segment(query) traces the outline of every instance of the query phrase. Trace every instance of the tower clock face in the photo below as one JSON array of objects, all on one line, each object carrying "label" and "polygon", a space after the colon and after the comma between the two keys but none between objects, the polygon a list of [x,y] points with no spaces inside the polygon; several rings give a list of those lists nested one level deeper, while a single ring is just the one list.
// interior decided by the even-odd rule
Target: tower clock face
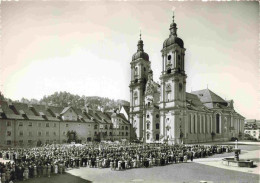
[{"label": "tower clock face", "polygon": [[179,91],[182,91],[183,85],[182,87],[182,83],[179,83]]}]

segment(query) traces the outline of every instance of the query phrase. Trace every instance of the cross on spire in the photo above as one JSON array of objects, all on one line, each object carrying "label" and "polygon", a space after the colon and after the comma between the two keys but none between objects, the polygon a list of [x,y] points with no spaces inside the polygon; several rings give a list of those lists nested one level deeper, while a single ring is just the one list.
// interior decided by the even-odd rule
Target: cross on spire
[{"label": "cross on spire", "polygon": [[174,21],[174,13],[175,7],[172,7],[173,14],[172,18],[172,22],[170,26],[170,36],[173,35],[173,36],[177,36],[177,26],[175,22]]}]

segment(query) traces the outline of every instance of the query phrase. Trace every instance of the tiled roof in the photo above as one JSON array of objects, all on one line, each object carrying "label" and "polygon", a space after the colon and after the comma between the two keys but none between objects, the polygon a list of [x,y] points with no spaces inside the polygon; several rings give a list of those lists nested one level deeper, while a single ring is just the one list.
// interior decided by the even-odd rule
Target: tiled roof
[{"label": "tiled roof", "polygon": [[203,104],[199,99],[197,96],[197,95],[186,92],[186,95],[187,105],[188,103],[187,107],[192,110],[203,110],[204,105]]},{"label": "tiled roof", "polygon": [[88,115],[84,114],[82,110],[77,108],[74,108],[74,111],[79,115],[77,116],[82,117],[82,119],[86,122],[91,122],[91,119]]},{"label": "tiled roof", "polygon": [[48,106],[35,104],[31,106],[34,107],[35,110],[38,111],[39,114],[41,115],[45,115],[48,120],[55,121],[59,121],[59,119],[58,119],[51,114],[50,110],[47,109],[49,109]]},{"label": "tiled roof", "polygon": [[123,113],[118,113],[120,114],[114,113],[113,112],[111,116],[113,117],[117,117],[123,120],[121,122],[125,124],[131,124],[129,122],[125,117]]},{"label": "tiled roof", "polygon": [[[6,115],[10,114],[8,115],[16,115],[12,109],[9,108],[7,101],[0,101],[0,103],[1,107],[3,111]],[[18,117],[19,115],[20,114],[17,115]]]},{"label": "tiled roof", "polygon": [[26,115],[27,118],[33,120],[43,120],[45,119],[40,116],[36,116],[33,112],[29,107],[28,104],[15,102],[16,103],[13,103],[14,108],[22,115]]},{"label": "tiled roof", "polygon": [[192,91],[192,95],[193,94],[197,95],[202,103],[228,103],[219,96],[210,90],[208,89],[203,89],[205,90]]},{"label": "tiled roof", "polygon": [[130,106],[124,106],[126,105],[122,106],[125,110],[128,115],[129,115],[130,110]]},{"label": "tiled roof", "polygon": [[67,112],[71,107],[72,106],[67,106],[69,107],[65,107],[60,114],[63,114]]},{"label": "tiled roof", "polygon": [[[10,103],[11,107],[12,105],[14,109],[13,111],[6,101],[0,101],[0,108],[3,112],[7,118],[14,119],[20,119],[39,120],[45,120],[58,121],[62,120],[58,117],[69,109],[72,107],[65,107],[67,108],[60,107],[43,105],[35,104],[28,104],[16,102],[14,103]],[[82,109],[74,108],[73,109],[78,116],[78,119],[83,122],[96,122],[105,124],[109,124],[112,123],[111,118],[112,112],[102,112],[98,110],[93,110],[89,109],[88,112],[84,112]],[[126,118],[125,118],[123,114],[120,114],[119,117],[122,118],[124,122],[128,122]],[[17,114],[15,114],[15,111],[17,111]]]}]

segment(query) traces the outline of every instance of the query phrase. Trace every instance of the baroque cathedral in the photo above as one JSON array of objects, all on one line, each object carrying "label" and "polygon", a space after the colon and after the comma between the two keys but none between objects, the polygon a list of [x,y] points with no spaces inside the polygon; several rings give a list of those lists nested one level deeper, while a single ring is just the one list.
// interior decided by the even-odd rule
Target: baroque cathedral
[{"label": "baroque cathedral", "polygon": [[177,25],[174,21],[173,15],[173,21],[170,25],[170,35],[163,43],[163,47],[161,51],[162,55],[162,70],[159,84],[153,80],[153,72],[151,69],[151,64],[148,54],[144,52],[144,45],[140,34],[140,39],[137,45],[137,51],[132,57],[131,66],[130,97],[130,106],[129,119],[132,126],[131,139],[139,140],[148,143],[152,143],[163,142],[171,144],[204,142],[215,141],[228,141],[233,137],[240,138],[244,129],[244,117],[237,113],[234,109],[233,104],[233,100],[225,100],[210,90],[206,89],[191,92],[191,93],[186,92],[186,81],[187,75],[184,68],[185,62],[185,49],[183,40],[177,36]]}]

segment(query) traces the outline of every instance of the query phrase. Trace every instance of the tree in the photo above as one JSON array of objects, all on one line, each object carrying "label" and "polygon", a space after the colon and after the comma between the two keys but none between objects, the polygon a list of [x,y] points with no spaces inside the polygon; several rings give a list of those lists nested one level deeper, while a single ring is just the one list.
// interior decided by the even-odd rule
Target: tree
[{"label": "tree", "polygon": [[87,97],[83,95],[82,96],[71,94],[68,92],[56,92],[53,94],[48,96],[44,96],[40,101],[40,103],[44,102],[48,104],[51,103],[54,105],[65,107],[66,107],[69,105],[73,107],[81,108],[85,106],[85,102],[86,103],[93,105],[91,106],[97,109],[98,106],[105,106],[103,107],[107,110],[109,110],[120,107],[118,106],[121,105],[125,105],[129,106],[130,105],[129,102],[122,100],[116,100],[100,97],[95,96],[91,97]]},{"label": "tree", "polygon": [[5,100],[5,98],[1,91],[0,92],[0,100]]}]

